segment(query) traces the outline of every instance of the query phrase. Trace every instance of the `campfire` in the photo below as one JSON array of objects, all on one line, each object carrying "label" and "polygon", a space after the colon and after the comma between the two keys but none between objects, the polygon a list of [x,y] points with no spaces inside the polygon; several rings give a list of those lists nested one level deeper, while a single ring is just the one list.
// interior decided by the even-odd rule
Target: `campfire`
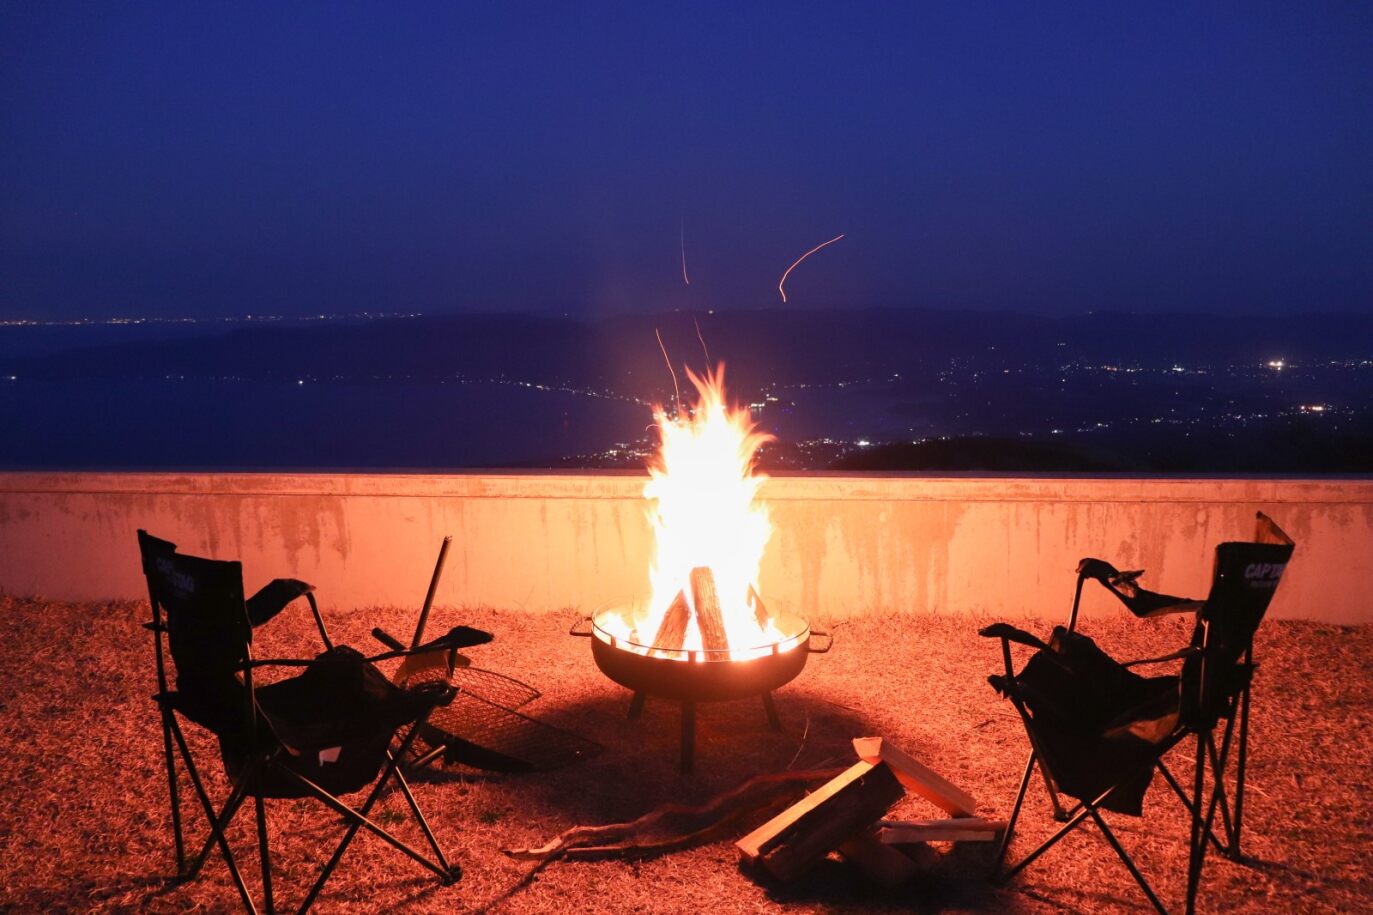
[{"label": "campfire", "polygon": [[656,549],[650,572],[651,596],[645,605],[616,608],[598,619],[599,630],[631,651],[683,661],[744,660],[796,647],[799,633],[768,612],[758,593],[758,572],[772,528],[766,507],[757,497],[766,477],[753,471],[756,451],[772,437],[755,429],[747,410],[726,406],[722,367],[702,377],[687,370],[699,400],[688,412],[679,403],[675,417],[659,406],[654,415],[662,446],[644,488]]},{"label": "campfire", "polygon": [[698,398],[689,410],[679,402],[673,415],[661,406],[654,411],[661,446],[644,489],[656,550],[649,570],[650,594],[646,599],[602,608],[592,617],[590,631],[573,633],[592,636],[593,654],[603,673],[636,693],[629,714],[638,715],[647,694],[674,699],[683,704],[682,768],[689,772],[694,754],[694,703],[760,696],[773,727],[780,727],[770,693],[798,674],[813,649],[808,623],[792,614],[768,610],[759,593],[759,569],[772,529],[767,510],[757,494],[766,477],[753,470],[757,450],[771,438],[755,428],[748,411],[726,405],[722,366],[702,376],[687,371]]}]

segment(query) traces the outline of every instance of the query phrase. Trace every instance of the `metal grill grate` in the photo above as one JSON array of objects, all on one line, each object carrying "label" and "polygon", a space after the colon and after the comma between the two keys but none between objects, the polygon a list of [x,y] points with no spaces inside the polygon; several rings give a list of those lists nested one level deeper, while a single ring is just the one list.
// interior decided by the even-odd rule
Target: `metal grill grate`
[{"label": "metal grill grate", "polygon": [[[417,742],[428,746],[415,748],[416,758],[436,748],[445,747],[445,764],[459,763],[488,770],[515,772],[544,771],[560,768],[595,755],[602,749],[600,745],[569,731],[544,723],[514,710],[540,696],[539,690],[512,678],[482,668],[458,667],[446,679],[460,691],[450,705],[435,709]],[[409,686],[427,679],[445,679],[443,668],[431,667],[417,672],[408,680]]]},{"label": "metal grill grate", "polygon": [[471,693],[461,692],[450,705],[435,711],[421,736],[434,746],[446,746],[445,762],[465,764],[479,768],[510,772],[545,771],[563,767],[595,755],[602,749],[600,745],[577,734],[545,723]]}]

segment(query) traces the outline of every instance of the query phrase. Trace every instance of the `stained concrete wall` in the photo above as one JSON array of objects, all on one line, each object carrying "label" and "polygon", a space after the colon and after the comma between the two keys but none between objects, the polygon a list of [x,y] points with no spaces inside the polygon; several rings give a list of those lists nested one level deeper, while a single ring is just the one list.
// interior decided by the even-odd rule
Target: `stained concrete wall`
[{"label": "stained concrete wall", "polygon": [[[146,596],[136,554],[135,531],[141,526],[195,554],[242,559],[249,591],[274,576],[292,576],[314,582],[323,606],[418,605],[443,534],[455,536],[438,599],[442,604],[483,604],[539,610],[573,607],[589,611],[603,602],[642,594],[651,545],[639,473],[476,473],[457,475],[323,474],[0,473],[0,591],[75,600]],[[1373,622],[1373,480],[1151,479],[1036,477],[941,477],[814,474],[770,480],[763,490],[775,528],[760,577],[767,603],[825,621],[872,611],[963,613],[996,617],[1059,616],[1066,610],[1078,558],[1095,554],[1123,568],[1147,568],[1146,585],[1165,592],[1204,597],[1215,543],[1248,537],[1259,508],[1273,516],[1300,544],[1271,611],[1277,616],[1343,623]],[[1110,600],[1094,593],[1086,604],[1088,614],[1118,612]]]}]

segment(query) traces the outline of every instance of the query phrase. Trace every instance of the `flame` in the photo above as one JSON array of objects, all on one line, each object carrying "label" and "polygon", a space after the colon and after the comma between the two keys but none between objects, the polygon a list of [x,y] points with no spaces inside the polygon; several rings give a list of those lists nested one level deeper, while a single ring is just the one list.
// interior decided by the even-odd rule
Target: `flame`
[{"label": "flame", "polygon": [[[673,601],[682,592],[690,605],[694,599],[689,579],[692,569],[708,566],[715,580],[732,660],[758,657],[789,637],[767,616],[761,622],[755,608],[760,563],[773,530],[765,507],[757,497],[766,476],[753,471],[757,449],[773,437],[756,429],[748,410],[727,407],[724,394],[724,364],[700,377],[688,369],[687,374],[699,397],[693,409],[671,416],[660,406],[653,411],[661,442],[659,453],[649,467],[650,478],[644,488],[657,551],[650,568],[651,597],[645,611],[625,620],[621,635],[640,647],[650,646]],[[694,606],[682,649],[689,653],[703,648]]]}]

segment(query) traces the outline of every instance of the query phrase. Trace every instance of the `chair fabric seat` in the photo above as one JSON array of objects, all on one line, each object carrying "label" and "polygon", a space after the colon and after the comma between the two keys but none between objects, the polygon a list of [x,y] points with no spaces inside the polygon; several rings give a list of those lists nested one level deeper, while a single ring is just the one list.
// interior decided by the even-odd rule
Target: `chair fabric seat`
[{"label": "chair fabric seat", "polygon": [[[1057,626],[1048,645],[1033,655],[1016,678],[1015,686],[1035,722],[1037,738],[1046,766],[1061,791],[1080,800],[1093,800],[1113,785],[1120,785],[1100,806],[1136,817],[1142,814],[1142,799],[1152,781],[1153,765],[1162,745],[1176,733],[1179,712],[1180,682],[1177,676],[1141,677],[1110,657],[1091,638]],[[1004,695],[1009,693],[1005,676],[991,676],[988,681]]]},{"label": "chair fabric seat", "polygon": [[[384,763],[386,750],[397,729],[415,721],[441,698],[447,687],[440,683],[420,685],[407,689],[396,686],[353,648],[341,645],[317,656],[301,674],[255,689],[258,706],[271,729],[271,736],[281,749],[277,762],[335,794],[347,794],[372,784]],[[249,794],[270,797],[299,797],[307,794],[298,781],[268,769],[257,784],[250,784]],[[246,761],[250,746],[239,730],[220,733],[221,749],[226,766],[233,773]]]}]

